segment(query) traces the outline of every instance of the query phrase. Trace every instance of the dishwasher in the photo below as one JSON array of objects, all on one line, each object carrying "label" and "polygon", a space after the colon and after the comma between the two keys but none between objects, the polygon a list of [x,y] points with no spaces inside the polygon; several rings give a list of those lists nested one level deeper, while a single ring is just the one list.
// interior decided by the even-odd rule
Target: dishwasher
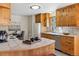
[{"label": "dishwasher", "polygon": [[60,43],[61,39],[60,41],[61,37],[62,36],[56,35],[54,36],[55,42],[55,47],[56,49],[61,50],[61,41]]}]

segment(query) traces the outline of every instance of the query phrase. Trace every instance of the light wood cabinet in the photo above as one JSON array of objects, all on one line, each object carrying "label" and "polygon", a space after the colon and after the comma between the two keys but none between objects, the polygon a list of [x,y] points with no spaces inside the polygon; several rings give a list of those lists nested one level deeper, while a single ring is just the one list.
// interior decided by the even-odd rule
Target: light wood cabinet
[{"label": "light wood cabinet", "polygon": [[50,39],[55,40],[55,48],[61,51],[70,55],[79,56],[79,36],[73,35],[74,36],[62,35],[58,35],[45,33],[41,33],[41,37]]},{"label": "light wood cabinet", "polygon": [[10,9],[4,8],[0,8],[0,14],[1,18],[8,19],[10,18]]},{"label": "light wood cabinet", "polygon": [[61,41],[60,39],[61,45],[61,51],[68,54],[76,56],[79,56],[79,36],[61,36]]},{"label": "light wood cabinet", "polygon": [[37,23],[41,23],[41,14],[37,14],[36,16],[35,14],[35,22]]},{"label": "light wood cabinet", "polygon": [[56,12],[56,25],[59,26],[79,26],[79,19],[78,21],[79,15],[78,16],[79,12],[79,4],[77,3],[78,4],[74,4],[61,8],[57,9]]},{"label": "light wood cabinet", "polygon": [[44,13],[43,12],[41,22],[42,26],[47,26],[47,15],[48,14]]},{"label": "light wood cabinet", "polygon": [[47,21],[46,17],[46,13],[42,13],[35,15],[35,23],[41,23],[42,26],[46,27],[46,23]]},{"label": "light wood cabinet", "polygon": [[48,13],[39,13],[41,14],[36,14],[35,17],[35,22],[38,23],[43,23],[44,26],[46,26],[46,23],[49,18],[50,20],[50,14]]},{"label": "light wood cabinet", "polygon": [[7,3],[7,4],[2,3],[4,4],[0,3],[0,25],[9,25],[10,21],[10,12],[11,12],[9,7],[7,7],[11,5]]},{"label": "light wood cabinet", "polygon": [[61,51],[62,51],[71,55],[74,55],[74,37],[72,37],[62,36],[61,39]]},{"label": "light wood cabinet", "polygon": [[51,34],[41,33],[41,37],[51,39],[53,39],[53,35]]},{"label": "light wood cabinet", "polygon": [[48,31],[47,30],[47,25],[50,21],[50,13],[42,13],[35,15],[35,23],[40,23],[41,24],[41,28],[42,32]]},{"label": "light wood cabinet", "polygon": [[9,8],[10,8],[11,4],[9,3],[0,3],[0,7]]}]

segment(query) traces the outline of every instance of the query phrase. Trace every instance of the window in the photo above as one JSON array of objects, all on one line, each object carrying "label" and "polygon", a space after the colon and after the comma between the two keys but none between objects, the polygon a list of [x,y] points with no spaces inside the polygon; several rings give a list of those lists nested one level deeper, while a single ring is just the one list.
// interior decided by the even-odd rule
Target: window
[{"label": "window", "polygon": [[56,16],[53,16],[52,19],[52,32],[56,32]]}]

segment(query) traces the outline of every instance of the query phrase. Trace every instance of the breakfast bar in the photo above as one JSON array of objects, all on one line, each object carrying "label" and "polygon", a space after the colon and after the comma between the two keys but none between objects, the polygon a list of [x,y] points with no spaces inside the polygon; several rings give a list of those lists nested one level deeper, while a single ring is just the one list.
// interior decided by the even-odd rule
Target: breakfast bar
[{"label": "breakfast bar", "polygon": [[30,45],[26,44],[23,44],[21,40],[15,39],[8,39],[8,42],[2,43],[0,45],[0,56],[43,56],[54,55],[55,49],[55,41],[54,40],[50,40],[45,38],[41,38],[41,41],[35,42]]}]

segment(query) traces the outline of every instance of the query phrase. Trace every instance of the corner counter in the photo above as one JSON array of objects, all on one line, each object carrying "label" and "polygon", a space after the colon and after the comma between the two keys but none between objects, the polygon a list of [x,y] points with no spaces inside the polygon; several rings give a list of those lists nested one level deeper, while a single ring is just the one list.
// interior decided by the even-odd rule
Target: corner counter
[{"label": "corner counter", "polygon": [[[75,35],[69,34],[70,35],[65,35],[61,33],[57,33],[49,32],[44,32],[40,34],[42,35],[40,36],[48,38],[49,36],[49,35],[53,37],[55,35],[64,36],[75,37],[79,36],[79,35]],[[52,37],[51,39],[53,39]],[[46,37],[46,35],[47,35],[47,36]]]},{"label": "corner counter", "polygon": [[68,35],[65,35],[61,33],[55,33],[47,32],[45,33],[41,33],[41,37],[49,38],[56,41],[55,43],[55,47],[56,49],[61,51],[67,54],[72,55],[79,56],[79,35],[70,35],[72,34]]}]

